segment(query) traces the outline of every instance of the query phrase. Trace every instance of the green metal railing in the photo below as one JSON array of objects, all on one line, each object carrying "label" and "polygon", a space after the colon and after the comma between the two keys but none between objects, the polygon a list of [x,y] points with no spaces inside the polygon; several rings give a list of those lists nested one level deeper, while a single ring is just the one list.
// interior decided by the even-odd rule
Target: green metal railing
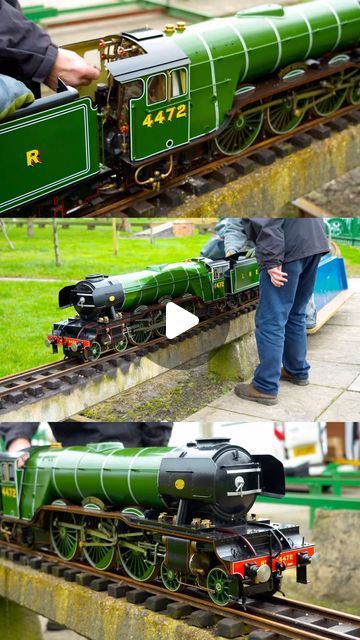
[{"label": "green metal railing", "polygon": [[[340,470],[341,463],[334,462],[328,465],[323,473],[319,476],[299,477],[286,477],[286,485],[287,489],[293,486],[307,488],[308,493],[292,490],[287,490],[285,497],[281,499],[281,504],[309,507],[310,511],[309,522],[311,529],[314,523],[316,510],[320,508],[325,509],[341,509],[360,510],[360,496],[354,495],[344,494],[344,489],[351,487],[354,488],[360,488],[360,471],[347,471],[345,472]],[[257,501],[268,503],[277,503],[278,499],[260,496]]]},{"label": "green metal railing", "polygon": [[82,13],[98,10],[104,11],[118,7],[123,7],[129,5],[141,5],[144,9],[144,16],[146,13],[146,9],[163,9],[166,14],[172,17],[177,18],[191,22],[196,22],[214,17],[209,13],[192,9],[191,6],[187,8],[171,6],[169,0],[120,0],[117,2],[107,2],[91,5],[84,4],[83,6],[78,6],[71,8],[58,9],[54,7],[48,7],[41,4],[28,7],[24,7],[23,12],[26,17],[33,21],[38,23],[48,18],[67,17],[73,14]]},{"label": "green metal railing", "polygon": [[333,240],[338,240],[344,242],[353,246],[360,246],[360,218],[332,218],[326,220],[329,225],[331,230],[331,236]]}]

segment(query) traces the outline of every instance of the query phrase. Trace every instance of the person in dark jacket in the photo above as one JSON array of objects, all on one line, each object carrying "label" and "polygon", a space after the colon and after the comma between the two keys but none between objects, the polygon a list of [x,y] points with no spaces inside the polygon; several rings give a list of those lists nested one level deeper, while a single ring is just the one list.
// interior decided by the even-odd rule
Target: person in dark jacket
[{"label": "person in dark jacket", "polygon": [[[260,267],[260,299],[256,314],[256,339],[260,364],[256,369],[251,384],[238,384],[234,392],[241,398],[269,405],[277,404],[280,379],[299,385],[307,385],[310,366],[306,359],[307,348],[306,331],[306,306],[313,292],[318,264],[322,255],[328,253],[329,247],[322,220],[300,219],[266,219],[244,219],[243,227],[249,240],[255,243],[255,254]],[[232,240],[225,231],[225,252],[230,253]]]},{"label": "person in dark jacket", "polygon": [[73,52],[59,48],[53,43],[49,35],[34,23],[24,17],[21,12],[20,6],[17,0],[0,0],[0,72],[26,82],[32,90],[33,88],[31,81],[47,84],[51,89],[56,90],[57,86],[57,78],[61,78],[65,84],[72,86],[86,85],[99,77],[100,71],[86,62],[82,57]]},{"label": "person in dark jacket", "polygon": [[[172,423],[154,422],[113,422],[109,423],[99,422],[48,422],[56,440],[64,446],[74,446],[100,442],[115,441],[121,442],[127,447],[167,446],[172,430]],[[6,448],[10,453],[27,449],[40,424],[36,422],[0,422],[0,436],[4,437]]]}]

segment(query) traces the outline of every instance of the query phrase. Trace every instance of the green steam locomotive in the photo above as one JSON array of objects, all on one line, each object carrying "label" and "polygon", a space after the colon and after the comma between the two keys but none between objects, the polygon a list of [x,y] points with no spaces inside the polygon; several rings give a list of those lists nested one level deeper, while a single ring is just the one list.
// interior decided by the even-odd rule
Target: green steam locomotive
[{"label": "green steam locomotive", "polygon": [[200,440],[175,448],[124,449],[120,443],[103,443],[62,449],[60,445],[32,448],[14,455],[0,454],[0,538],[32,549],[49,548],[62,560],[79,562],[142,582],[158,579],[167,590],[174,592],[191,587],[206,593],[217,604],[223,606],[249,596],[274,593],[280,588],[282,575],[287,568],[296,567],[298,582],[306,583],[307,566],[314,554],[314,547],[304,541],[297,525],[277,524],[247,516],[258,495],[283,496],[285,489],[283,464],[271,455],[253,455],[225,438]]},{"label": "green steam locomotive", "polygon": [[82,97],[75,91],[60,85],[59,94],[37,100],[0,125],[0,214],[15,210],[42,214],[54,210],[69,214],[82,211],[85,206],[95,206],[99,199],[136,189],[157,188],[168,178],[217,155],[236,156],[267,136],[274,137],[291,133],[306,119],[325,119],[345,105],[359,106],[360,102],[360,4],[359,0],[321,0],[285,7],[274,5],[255,7],[225,18],[218,18],[187,27],[182,23],[167,27],[164,33],[151,29],[137,30],[71,46],[82,55],[96,51],[102,66],[101,81],[82,92]]},{"label": "green steam locomotive", "polygon": [[235,309],[245,303],[256,299],[259,276],[259,268],[255,259],[239,254],[228,259],[214,260],[199,258],[180,263],[151,266],[143,271],[115,276],[91,275],[76,284],[64,287],[59,293],[59,308],[74,307],[77,313],[76,317],[55,323],[52,332],[48,337],[48,343],[51,347],[56,354],[60,345],[66,357],[81,357],[85,360],[97,360],[102,352],[111,349],[123,352],[130,346],[146,344],[151,338],[165,336],[166,304],[171,301],[196,314],[201,319],[216,316],[228,310]]}]

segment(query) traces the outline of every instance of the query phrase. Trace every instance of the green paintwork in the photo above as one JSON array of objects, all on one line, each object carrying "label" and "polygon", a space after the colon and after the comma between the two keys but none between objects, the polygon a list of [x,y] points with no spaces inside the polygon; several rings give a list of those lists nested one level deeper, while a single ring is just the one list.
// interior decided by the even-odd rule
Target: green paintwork
[{"label": "green paintwork", "polygon": [[[189,139],[189,81],[186,82],[186,93],[178,97],[171,98],[169,94],[170,76],[171,72],[163,74],[167,87],[167,96],[164,101],[148,104],[147,86],[149,81],[155,76],[151,75],[143,78],[145,90],[140,98],[131,100],[130,113],[130,123],[131,131],[138,134],[132,136],[131,153],[131,160],[136,161],[150,157],[166,149],[167,150],[188,143]],[[187,79],[189,74],[188,66],[178,69],[186,69]],[[145,148],[143,143],[145,136],[147,143]]]},{"label": "green paintwork", "polygon": [[[31,450],[31,455],[25,467],[21,491],[19,516],[23,519],[30,520],[38,508],[60,499],[67,499],[79,505],[83,499],[93,496],[119,509],[133,505],[140,505],[144,502],[149,507],[164,508],[164,504],[158,492],[157,485],[159,468],[163,457],[173,448],[163,448],[150,447],[139,449],[122,448],[121,443],[103,443],[80,447],[69,447],[65,449],[53,449],[49,447],[36,447]],[[15,516],[14,505],[3,496],[3,514],[9,516]]]},{"label": "green paintwork", "polygon": [[[340,51],[357,46],[360,41],[360,6],[357,0],[329,0],[304,3],[283,8],[278,6],[265,6],[239,12],[234,16],[209,20],[189,26],[182,32],[177,31],[167,37],[174,40],[190,60],[190,119],[189,141],[208,134],[221,127],[232,107],[237,90],[260,80],[293,63],[299,63],[310,58],[316,58],[333,51]],[[166,134],[160,134],[161,124],[150,128],[141,126],[140,117],[134,120],[131,130],[131,142],[134,150],[133,159],[146,158],[158,151],[168,151],[165,141],[177,135],[176,124],[166,122]],[[140,101],[144,113],[144,95]],[[181,144],[180,134],[177,143]]]},{"label": "green paintwork", "polygon": [[238,264],[237,263],[231,273],[231,279],[232,293],[236,293],[245,289],[248,289],[258,285],[259,283],[259,268],[257,262],[253,259],[247,259]]},{"label": "green paintwork", "polygon": [[[0,124],[0,173],[1,177],[0,196],[0,213],[21,205],[51,193],[59,191],[63,188],[85,179],[99,171],[99,159],[97,121],[97,113],[92,107],[90,98],[83,98],[72,102]],[[37,149],[41,162],[28,167],[27,152]]]},{"label": "green paintwork", "polygon": [[194,260],[192,261],[154,266],[140,272],[126,274],[119,276],[119,280],[124,287],[125,299],[123,307],[124,310],[134,309],[141,305],[148,305],[164,297],[172,299],[188,294],[199,297],[207,302],[212,301],[212,292],[207,266],[201,261]]},{"label": "green paintwork", "polygon": [[[329,0],[326,4],[321,2],[311,2],[280,9],[279,16],[266,12],[266,7],[256,10],[239,12],[236,16],[216,19],[188,27],[184,33],[177,33],[172,36],[191,60],[191,131],[190,138],[205,134],[221,125],[232,105],[236,89],[240,84],[258,80],[290,64],[302,61],[308,58],[320,56],[336,48],[340,50],[354,46],[360,41],[360,7],[357,0]],[[338,15],[339,26],[334,13]]]},{"label": "green paintwork", "polygon": [[[323,494],[316,495],[308,494],[304,494],[297,492],[286,492],[285,496],[282,499],[282,504],[309,507],[310,511],[310,519],[309,524],[312,529],[315,518],[316,509],[351,510],[360,510],[360,498],[346,495],[339,496]],[[275,499],[271,497],[259,496],[258,498],[258,502],[271,503],[275,502]],[[323,484],[327,484],[327,482],[324,478]]]}]

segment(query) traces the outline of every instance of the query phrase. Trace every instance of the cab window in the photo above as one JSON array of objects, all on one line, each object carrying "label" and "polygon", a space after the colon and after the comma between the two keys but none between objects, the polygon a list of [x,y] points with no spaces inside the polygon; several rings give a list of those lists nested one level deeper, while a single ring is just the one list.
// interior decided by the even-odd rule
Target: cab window
[{"label": "cab window", "polygon": [[14,482],[15,478],[14,470],[14,466],[13,463],[3,463],[1,466],[1,480],[4,482]]},{"label": "cab window", "polygon": [[13,463],[9,463],[11,464],[8,464],[8,477],[10,482],[14,482],[15,478],[14,464]]},{"label": "cab window", "polygon": [[170,72],[170,98],[174,98],[183,95],[187,93],[187,73],[186,69],[177,69]]},{"label": "cab window", "polygon": [[7,482],[8,480],[8,475],[7,464],[4,464],[4,462],[1,466],[1,480]]},{"label": "cab window", "polygon": [[150,77],[147,84],[147,98],[148,104],[152,104],[166,100],[166,78],[165,74],[157,74],[157,75]]}]

